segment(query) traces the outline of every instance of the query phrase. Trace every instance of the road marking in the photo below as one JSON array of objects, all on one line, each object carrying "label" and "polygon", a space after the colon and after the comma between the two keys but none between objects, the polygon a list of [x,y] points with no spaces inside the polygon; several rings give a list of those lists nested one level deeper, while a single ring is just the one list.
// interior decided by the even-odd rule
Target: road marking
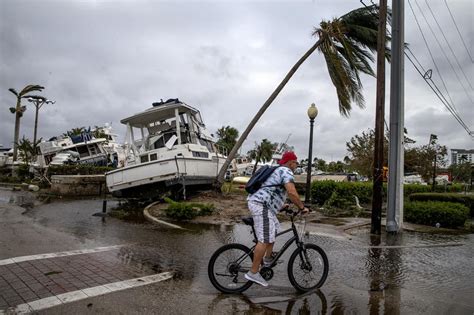
[{"label": "road marking", "polygon": [[59,305],[61,305],[88,298],[108,294],[114,292],[151,284],[167,280],[173,277],[173,272],[163,272],[165,273],[156,274],[122,281],[75,291],[65,293],[21,304],[6,310],[7,311],[0,310],[0,314],[26,314],[50,308]]},{"label": "road marking", "polygon": [[38,254],[36,255],[22,256],[10,258],[8,259],[0,260],[0,265],[5,265],[22,262],[27,261],[43,259],[51,258],[68,256],[93,253],[108,251],[126,246],[128,245],[114,245],[112,246],[107,246],[90,249],[79,250],[59,252],[53,253]]}]

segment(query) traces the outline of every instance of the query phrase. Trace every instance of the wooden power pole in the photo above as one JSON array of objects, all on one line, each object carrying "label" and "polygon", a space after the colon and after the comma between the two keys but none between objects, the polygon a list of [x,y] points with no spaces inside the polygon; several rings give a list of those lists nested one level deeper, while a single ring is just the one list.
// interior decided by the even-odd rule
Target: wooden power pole
[{"label": "wooden power pole", "polygon": [[376,104],[375,127],[375,142],[374,153],[373,176],[373,193],[372,204],[371,227],[371,234],[381,234],[381,228],[382,203],[383,181],[383,173],[384,151],[383,147],[384,141],[385,92],[385,60],[386,27],[387,5],[387,0],[379,0],[379,19],[377,45],[377,71],[376,76],[377,80],[376,87]]}]

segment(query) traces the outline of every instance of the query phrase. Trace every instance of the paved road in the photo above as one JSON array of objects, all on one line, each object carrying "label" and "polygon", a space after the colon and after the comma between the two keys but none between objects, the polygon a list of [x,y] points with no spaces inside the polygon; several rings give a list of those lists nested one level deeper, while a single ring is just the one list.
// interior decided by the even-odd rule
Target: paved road
[{"label": "paved road", "polygon": [[[409,247],[412,241],[417,244],[462,243],[467,245],[442,248],[367,249],[367,236],[354,234],[352,241],[324,236],[313,238],[328,252],[331,268],[328,280],[322,290],[304,295],[297,295],[287,279],[285,263],[277,267],[270,288],[252,287],[242,295],[222,295],[215,290],[207,279],[207,261],[214,250],[227,240],[248,241],[249,231],[244,225],[228,226],[188,225],[188,230],[182,231],[146,223],[126,222],[111,218],[102,219],[92,215],[101,211],[102,200],[61,200],[30,207],[36,202],[28,193],[0,190],[0,309],[21,306],[24,310],[38,309],[40,314],[82,314],[87,313],[114,314],[252,314],[309,313],[407,313],[441,314],[448,312],[459,314],[473,314],[474,304],[469,297],[474,294],[472,268],[474,240],[471,236],[439,236],[433,239],[418,235],[406,239],[404,244]],[[53,253],[48,256],[40,256],[46,253]]]}]

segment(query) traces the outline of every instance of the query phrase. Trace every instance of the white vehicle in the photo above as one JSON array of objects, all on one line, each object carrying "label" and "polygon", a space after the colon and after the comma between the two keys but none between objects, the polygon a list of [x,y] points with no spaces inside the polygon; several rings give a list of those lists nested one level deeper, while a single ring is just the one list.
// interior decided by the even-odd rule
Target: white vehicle
[{"label": "white vehicle", "polygon": [[106,173],[107,187],[112,194],[119,197],[155,197],[165,191],[175,189],[185,189],[191,186],[208,186],[214,182],[219,171],[225,160],[225,156],[218,153],[215,147],[215,139],[206,129],[198,110],[176,99],[170,99],[165,102],[153,103],[153,107],[120,121],[128,127],[125,139],[125,151],[127,155],[124,167]]}]

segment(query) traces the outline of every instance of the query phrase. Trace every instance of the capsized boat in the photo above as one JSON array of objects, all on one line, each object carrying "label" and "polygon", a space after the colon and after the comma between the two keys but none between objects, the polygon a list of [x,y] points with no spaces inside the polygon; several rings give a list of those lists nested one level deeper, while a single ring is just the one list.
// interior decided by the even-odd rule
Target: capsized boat
[{"label": "capsized boat", "polygon": [[114,196],[129,198],[150,198],[157,197],[167,190],[181,191],[186,195],[186,187],[191,188],[210,185],[214,182],[219,171],[225,161],[225,157],[218,152],[215,145],[216,140],[210,132],[206,129],[199,110],[177,99],[168,99],[170,100],[153,103],[152,107],[120,121],[128,127],[125,138],[125,151],[127,156],[124,167],[106,173],[106,181],[108,189]]}]

